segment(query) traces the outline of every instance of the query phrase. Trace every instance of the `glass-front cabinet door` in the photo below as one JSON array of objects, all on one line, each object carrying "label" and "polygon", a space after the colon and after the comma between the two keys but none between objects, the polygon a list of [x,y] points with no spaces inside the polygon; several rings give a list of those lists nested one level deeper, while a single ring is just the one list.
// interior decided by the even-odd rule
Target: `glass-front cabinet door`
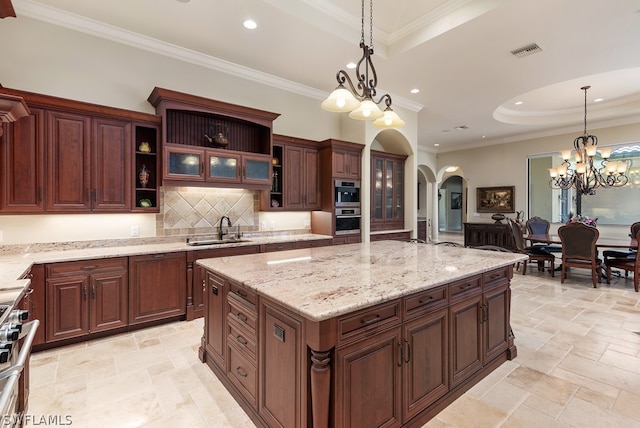
[{"label": "glass-front cabinet door", "polygon": [[219,153],[207,152],[207,175],[206,179],[209,181],[224,182],[240,182],[240,160],[241,158],[239,154],[225,153]]},{"label": "glass-front cabinet door", "polygon": [[402,229],[404,228],[404,163],[407,156],[376,151],[371,151],[371,181],[372,185],[371,192],[371,216],[370,227],[372,231]]},{"label": "glass-front cabinet door", "polygon": [[242,158],[243,162],[243,170],[242,179],[243,183],[246,183],[271,186],[272,183],[271,178],[271,156],[246,154],[243,154]]},{"label": "glass-front cabinet door", "polygon": [[201,149],[191,149],[186,147],[166,144],[164,160],[165,164],[164,173],[164,178],[174,180],[200,181],[204,181],[203,152]]}]

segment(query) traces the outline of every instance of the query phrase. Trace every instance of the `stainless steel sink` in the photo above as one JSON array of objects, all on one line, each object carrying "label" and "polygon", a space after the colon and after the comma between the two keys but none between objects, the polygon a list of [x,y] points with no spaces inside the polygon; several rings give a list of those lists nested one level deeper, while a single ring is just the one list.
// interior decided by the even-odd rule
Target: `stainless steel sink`
[{"label": "stainless steel sink", "polygon": [[213,238],[206,238],[192,237],[186,239],[186,244],[190,246],[218,245],[219,244],[229,244],[245,242],[250,242],[250,240],[239,238],[227,238],[222,240]]}]

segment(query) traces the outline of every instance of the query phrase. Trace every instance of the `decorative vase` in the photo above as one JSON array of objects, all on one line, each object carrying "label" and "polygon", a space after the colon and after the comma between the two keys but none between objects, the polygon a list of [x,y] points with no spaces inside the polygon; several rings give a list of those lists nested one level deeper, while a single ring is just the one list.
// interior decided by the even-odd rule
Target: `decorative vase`
[{"label": "decorative vase", "polygon": [[148,169],[147,169],[145,164],[143,164],[142,167],[139,172],[138,176],[141,187],[146,188],[148,184],[150,175]]},{"label": "decorative vase", "polygon": [[146,153],[150,153],[151,151],[150,144],[147,142],[141,142],[138,149],[139,149],[140,152]]}]

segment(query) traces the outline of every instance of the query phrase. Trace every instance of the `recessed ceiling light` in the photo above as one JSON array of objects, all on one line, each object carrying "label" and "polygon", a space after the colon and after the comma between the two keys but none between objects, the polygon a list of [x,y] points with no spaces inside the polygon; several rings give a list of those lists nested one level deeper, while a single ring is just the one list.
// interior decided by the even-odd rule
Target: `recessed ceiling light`
[{"label": "recessed ceiling light", "polygon": [[176,0],[179,2],[183,3],[187,3],[191,1],[192,0]]},{"label": "recessed ceiling light", "polygon": [[457,126],[453,129],[460,130],[464,130],[469,129],[469,126],[465,125],[461,125]]},{"label": "recessed ceiling light", "polygon": [[419,93],[420,91],[420,89],[414,88],[415,89],[411,89],[410,92],[410,93],[415,94]]},{"label": "recessed ceiling light", "polygon": [[256,29],[257,27],[257,23],[254,21],[250,19],[248,19],[243,22],[243,26],[248,29]]},{"label": "recessed ceiling light", "polygon": [[453,172],[457,170],[458,170],[458,166],[450,166],[445,169],[446,172]]},{"label": "recessed ceiling light", "polygon": [[434,145],[435,147],[439,147],[440,144],[439,143],[435,143]]},{"label": "recessed ceiling light", "polygon": [[346,65],[346,68],[351,69],[355,69],[357,65],[355,63],[351,62]]},{"label": "recessed ceiling light", "polygon": [[513,104],[515,105],[521,105],[524,103],[522,101],[518,101]]},{"label": "recessed ceiling light", "polygon": [[604,101],[604,98],[597,98],[592,101],[595,103],[596,103]]}]

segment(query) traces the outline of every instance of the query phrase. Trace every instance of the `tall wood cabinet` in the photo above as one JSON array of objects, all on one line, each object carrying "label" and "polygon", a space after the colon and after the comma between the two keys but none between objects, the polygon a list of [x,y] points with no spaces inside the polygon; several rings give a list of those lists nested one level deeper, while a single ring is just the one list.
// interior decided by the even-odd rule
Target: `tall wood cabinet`
[{"label": "tall wood cabinet", "polygon": [[407,155],[399,155],[371,150],[371,200],[370,225],[371,231],[404,229],[404,165]]},{"label": "tall wood cabinet", "polygon": [[[0,161],[3,168],[0,172],[0,213],[87,212],[120,212],[143,211],[157,212],[157,189],[160,184],[157,173],[157,157],[151,156],[144,160],[152,178],[142,193],[135,190],[141,186],[138,182],[138,160],[143,158],[136,153],[137,145],[144,139],[157,152],[158,145],[160,118],[152,115],[26,92],[1,87],[0,91],[22,96],[32,111],[30,115],[5,126],[6,132],[0,139]],[[150,204],[138,202],[143,199],[148,200]]]}]

